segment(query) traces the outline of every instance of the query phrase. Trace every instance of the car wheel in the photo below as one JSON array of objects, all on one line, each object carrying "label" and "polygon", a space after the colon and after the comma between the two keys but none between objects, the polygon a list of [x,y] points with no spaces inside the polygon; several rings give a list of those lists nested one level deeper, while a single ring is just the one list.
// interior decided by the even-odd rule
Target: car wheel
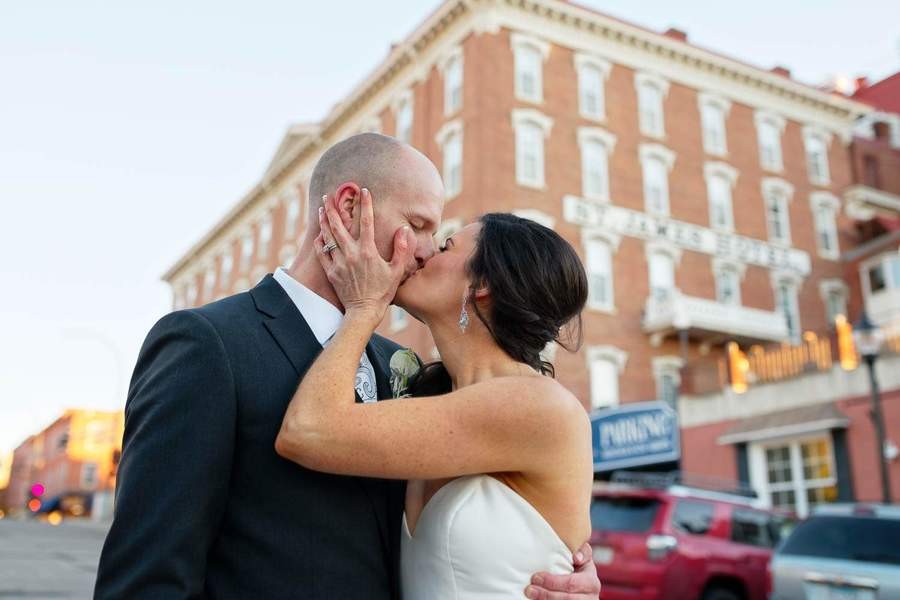
[{"label": "car wheel", "polygon": [[702,600],[742,600],[741,596],[731,589],[719,587],[714,587],[706,590],[702,596]]}]

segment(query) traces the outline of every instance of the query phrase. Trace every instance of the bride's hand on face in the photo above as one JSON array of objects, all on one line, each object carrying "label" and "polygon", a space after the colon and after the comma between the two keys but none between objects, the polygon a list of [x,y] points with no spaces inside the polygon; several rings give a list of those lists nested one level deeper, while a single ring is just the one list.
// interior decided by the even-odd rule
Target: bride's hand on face
[{"label": "bride's hand on face", "polygon": [[[315,242],[318,257],[328,278],[345,309],[345,313],[364,314],[380,322],[406,274],[409,258],[416,250],[416,239],[409,227],[405,226],[395,232],[393,240],[393,256],[389,262],[382,258],[375,243],[373,201],[369,191],[363,187],[361,191],[359,239],[354,239],[345,226],[335,208],[327,201],[319,211],[319,220],[321,231]],[[332,242],[338,246],[327,253],[323,249]]]}]

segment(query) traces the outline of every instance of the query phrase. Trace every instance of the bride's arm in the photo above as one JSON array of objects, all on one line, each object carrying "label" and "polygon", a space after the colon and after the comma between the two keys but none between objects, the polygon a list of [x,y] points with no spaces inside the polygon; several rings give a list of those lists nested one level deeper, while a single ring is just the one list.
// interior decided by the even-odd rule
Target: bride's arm
[{"label": "bride's arm", "polygon": [[552,379],[537,376],[499,378],[472,385],[446,395],[367,404],[355,403],[353,383],[360,355],[383,316],[403,273],[396,268],[408,251],[408,238],[400,232],[395,238],[395,249],[402,257],[387,264],[374,248],[372,204],[369,192],[362,193],[359,241],[353,240],[331,207],[322,226],[341,246],[333,259],[321,258],[347,310],[342,325],[305,376],[289,406],[276,441],[276,450],[280,455],[312,469],[334,473],[391,478],[438,478],[497,471],[531,471],[541,466],[559,464],[559,450],[574,443],[590,444],[589,420],[577,399]]}]

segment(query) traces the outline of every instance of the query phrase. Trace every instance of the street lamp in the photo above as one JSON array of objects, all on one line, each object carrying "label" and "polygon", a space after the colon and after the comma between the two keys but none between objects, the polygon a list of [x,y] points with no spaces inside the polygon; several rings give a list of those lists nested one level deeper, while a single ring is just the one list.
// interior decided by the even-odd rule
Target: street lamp
[{"label": "street lamp", "polygon": [[871,389],[871,400],[872,406],[870,415],[876,431],[878,457],[881,479],[883,503],[891,504],[891,495],[889,475],[887,461],[885,454],[886,440],[883,416],[878,382],[875,369],[875,364],[884,339],[883,333],[868,317],[864,311],[861,318],[855,325],[853,335],[855,344],[868,369]]}]

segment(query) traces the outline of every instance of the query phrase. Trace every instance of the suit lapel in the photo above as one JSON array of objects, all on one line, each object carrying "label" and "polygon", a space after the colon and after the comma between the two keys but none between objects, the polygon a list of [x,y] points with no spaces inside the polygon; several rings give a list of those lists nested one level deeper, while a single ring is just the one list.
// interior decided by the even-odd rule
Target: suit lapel
[{"label": "suit lapel", "polygon": [[386,356],[385,348],[374,334],[366,348],[366,352],[374,368],[377,386],[378,400],[391,399],[393,396],[390,384],[390,357]]},{"label": "suit lapel", "polygon": [[[270,273],[250,292],[258,310],[269,317],[262,322],[295,369],[299,378],[302,378],[318,356],[322,348],[306,321],[290,298]],[[362,477],[354,477],[370,501],[382,540],[387,559],[393,560],[395,552],[392,548],[391,537],[387,520],[390,510],[390,501],[388,494],[387,481]],[[375,369],[380,399],[386,388],[387,394],[390,398],[390,387],[381,365],[387,365],[379,352],[375,348],[374,337],[367,347],[367,351]],[[395,529],[399,532],[399,522]],[[357,393],[356,398],[360,401]]]}]

